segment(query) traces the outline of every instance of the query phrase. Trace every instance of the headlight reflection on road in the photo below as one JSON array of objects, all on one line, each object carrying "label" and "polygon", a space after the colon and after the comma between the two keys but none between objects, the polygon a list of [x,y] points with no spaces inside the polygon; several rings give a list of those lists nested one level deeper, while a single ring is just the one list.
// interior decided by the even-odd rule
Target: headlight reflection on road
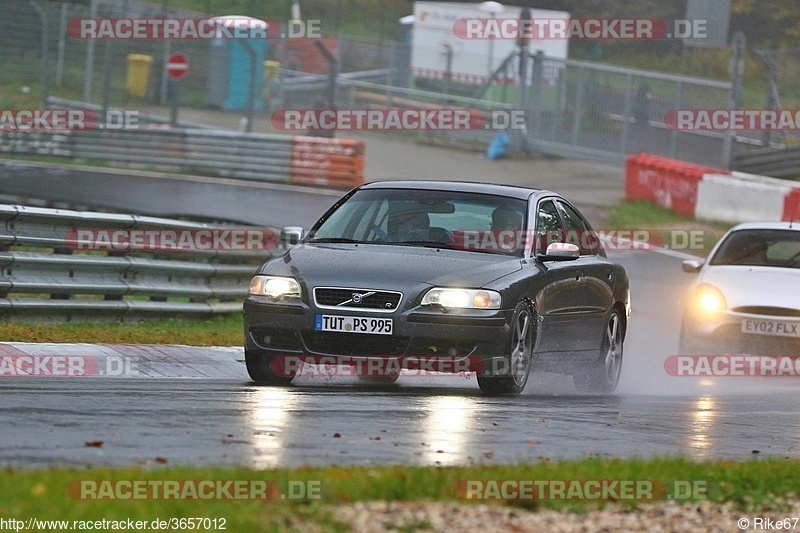
[{"label": "headlight reflection on road", "polygon": [[[693,448],[702,450],[712,447],[711,434],[717,417],[714,400],[709,397],[700,397],[695,403],[694,408],[691,414],[691,434],[688,445]],[[705,454],[701,452],[698,456],[703,459]]]},{"label": "headlight reflection on road", "polygon": [[428,414],[423,423],[423,456],[427,463],[453,464],[463,462],[467,445],[469,444],[470,436],[474,434],[473,422],[476,414],[477,404],[475,399],[467,397],[459,397],[439,396],[428,399],[424,407]]},{"label": "headlight reflection on road", "polygon": [[247,403],[250,409],[249,418],[253,439],[253,451],[252,464],[254,468],[266,468],[278,466],[283,463],[282,455],[285,450],[283,434],[290,422],[289,418],[290,412],[299,407],[300,400],[298,395],[287,389],[264,387],[260,387],[253,390]]}]

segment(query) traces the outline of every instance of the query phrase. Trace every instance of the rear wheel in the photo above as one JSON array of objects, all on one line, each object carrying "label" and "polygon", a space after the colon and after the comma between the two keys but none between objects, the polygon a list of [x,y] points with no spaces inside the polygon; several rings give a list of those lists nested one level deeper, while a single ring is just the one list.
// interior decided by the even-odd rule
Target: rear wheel
[{"label": "rear wheel", "polygon": [[601,344],[600,351],[601,355],[599,359],[590,363],[587,367],[579,369],[573,376],[573,382],[578,390],[595,393],[612,393],[618,385],[622,367],[624,332],[625,328],[621,312],[617,309],[613,309],[609,318]]},{"label": "rear wheel", "polygon": [[480,389],[486,394],[519,394],[524,390],[530,371],[534,342],[535,320],[535,314],[530,304],[526,301],[521,301],[517,306],[513,316],[507,352],[504,356],[502,368],[495,372],[491,369],[482,371],[477,378]]},{"label": "rear wheel", "polygon": [[285,371],[285,361],[278,360],[274,357],[261,355],[245,350],[245,360],[248,373],[252,380],[260,384],[273,385],[287,385],[291,383],[295,375],[296,371]]}]

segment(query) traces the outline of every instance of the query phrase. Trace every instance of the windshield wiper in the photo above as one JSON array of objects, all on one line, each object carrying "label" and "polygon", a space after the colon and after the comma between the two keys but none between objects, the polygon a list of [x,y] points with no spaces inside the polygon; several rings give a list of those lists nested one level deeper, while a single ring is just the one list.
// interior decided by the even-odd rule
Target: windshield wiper
[{"label": "windshield wiper", "polygon": [[415,246],[429,248],[456,249],[453,245],[449,243],[440,241],[422,240],[415,240],[413,241],[396,241],[384,242],[384,244],[398,245],[405,246]]},{"label": "windshield wiper", "polygon": [[349,238],[339,237],[329,237],[327,238],[315,238],[308,241],[310,243],[355,243],[357,244],[364,243],[364,241],[357,240]]},{"label": "windshield wiper", "polygon": [[455,246],[450,243],[440,241],[418,240],[416,241],[407,241],[387,242],[383,244],[387,244],[405,246],[414,246],[428,248],[436,248],[481,253],[499,255],[510,255],[517,256],[516,252],[512,250],[504,250],[500,249],[490,250],[478,248],[467,248],[460,246]]}]

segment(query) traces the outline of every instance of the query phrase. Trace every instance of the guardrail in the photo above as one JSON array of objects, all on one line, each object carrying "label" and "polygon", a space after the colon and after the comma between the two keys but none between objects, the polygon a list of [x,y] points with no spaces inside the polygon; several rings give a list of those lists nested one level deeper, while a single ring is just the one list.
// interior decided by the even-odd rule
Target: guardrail
[{"label": "guardrail", "polygon": [[91,160],[108,162],[119,165],[147,166],[162,170],[170,170],[251,180],[296,183],[309,183],[350,188],[364,183],[364,142],[352,140],[230,132],[221,130],[174,129],[112,130],[97,130],[45,131],[10,130],[0,131],[0,153],[22,153],[65,157],[80,161]]},{"label": "guardrail", "polygon": [[794,177],[800,175],[800,145],[786,148],[765,148],[749,150],[734,156],[732,167],[739,171],[781,178]]},{"label": "guardrail", "polygon": [[[152,316],[200,316],[240,311],[251,278],[260,263],[271,255],[270,251],[246,249],[202,249],[158,251],[132,246],[132,251],[90,252],[75,250],[82,241],[74,239],[78,232],[101,228],[108,231],[155,230],[187,234],[201,232],[222,234],[234,228],[144,216],[84,212],[0,204],[0,320],[119,320]],[[273,229],[251,228],[256,232],[273,237],[268,246],[275,244]]]}]

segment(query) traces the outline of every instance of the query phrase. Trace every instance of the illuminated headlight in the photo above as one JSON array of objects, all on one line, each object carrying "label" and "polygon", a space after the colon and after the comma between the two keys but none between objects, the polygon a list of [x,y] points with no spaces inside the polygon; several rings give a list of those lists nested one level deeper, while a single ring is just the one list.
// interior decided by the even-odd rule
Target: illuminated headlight
[{"label": "illuminated headlight", "polygon": [[694,300],[696,307],[707,313],[713,313],[725,310],[727,306],[726,300],[720,290],[710,284],[702,284],[695,290]]},{"label": "illuminated headlight", "polygon": [[256,275],[252,280],[249,291],[251,295],[263,295],[271,298],[275,300],[291,298],[301,298],[301,288],[298,282],[292,278]]},{"label": "illuminated headlight", "polygon": [[426,293],[422,300],[422,305],[438,305],[447,308],[497,309],[501,308],[501,296],[498,292],[482,289],[477,290],[469,289],[441,288],[433,288]]}]

